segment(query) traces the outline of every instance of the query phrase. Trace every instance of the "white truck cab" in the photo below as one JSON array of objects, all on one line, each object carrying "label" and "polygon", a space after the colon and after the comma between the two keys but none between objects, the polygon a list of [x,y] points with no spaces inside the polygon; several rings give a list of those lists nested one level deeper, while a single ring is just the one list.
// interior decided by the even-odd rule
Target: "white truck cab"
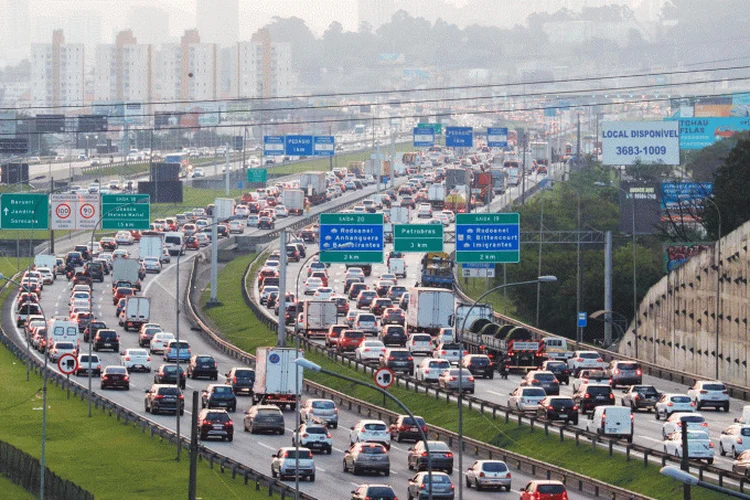
[{"label": "white truck cab", "polygon": [[586,422],[586,430],[600,435],[627,439],[628,443],[632,443],[634,426],[634,418],[629,407],[606,405],[606,406],[597,406],[589,416]]}]

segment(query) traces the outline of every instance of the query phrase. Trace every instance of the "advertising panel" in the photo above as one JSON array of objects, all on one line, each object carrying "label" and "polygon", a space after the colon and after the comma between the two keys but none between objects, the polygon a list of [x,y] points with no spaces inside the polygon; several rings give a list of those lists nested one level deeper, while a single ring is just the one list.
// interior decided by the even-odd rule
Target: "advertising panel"
[{"label": "advertising panel", "polygon": [[685,149],[694,150],[703,148],[711,145],[718,141],[732,136],[739,132],[750,130],[750,117],[698,117],[686,118],[682,117],[678,119],[680,130],[680,148]]},{"label": "advertising panel", "polygon": [[661,208],[661,222],[692,223],[697,223],[701,221],[701,216],[703,209],[704,200],[712,195],[712,183],[678,182],[665,182],[661,184],[660,202]]},{"label": "advertising panel", "polygon": [[622,182],[619,199],[620,211],[620,232],[626,234],[632,234],[634,224],[636,234],[651,234],[655,232],[660,221],[660,183],[628,183]]},{"label": "advertising panel", "polygon": [[603,122],[601,135],[602,145],[602,164],[607,165],[632,165],[638,162],[645,164],[656,164],[679,165],[680,157],[679,124],[672,121],[645,121],[641,122]]},{"label": "advertising panel", "polygon": [[10,137],[16,135],[16,112],[13,110],[9,110],[7,111],[0,111],[0,137]]}]

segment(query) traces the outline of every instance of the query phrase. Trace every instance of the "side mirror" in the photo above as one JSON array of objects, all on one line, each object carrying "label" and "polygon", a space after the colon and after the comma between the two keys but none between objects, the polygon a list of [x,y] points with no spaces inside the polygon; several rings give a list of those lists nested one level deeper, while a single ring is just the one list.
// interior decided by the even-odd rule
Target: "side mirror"
[{"label": "side mirror", "polygon": [[352,430],[354,430],[354,426],[353,426],[349,428]]}]

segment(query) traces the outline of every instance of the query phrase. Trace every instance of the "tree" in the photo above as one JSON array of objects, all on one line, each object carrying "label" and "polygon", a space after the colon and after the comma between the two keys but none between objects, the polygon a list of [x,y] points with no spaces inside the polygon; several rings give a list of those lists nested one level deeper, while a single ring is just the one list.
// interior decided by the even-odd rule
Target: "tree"
[{"label": "tree", "polygon": [[[712,200],[719,209],[721,224],[721,235],[726,235],[750,219],[750,205],[747,201],[747,187],[750,183],[750,133],[744,133],[739,136],[736,144],[717,171],[714,183]],[[703,221],[708,233],[712,238],[717,239],[719,235],[719,217],[712,203],[706,203],[703,208]]]}]

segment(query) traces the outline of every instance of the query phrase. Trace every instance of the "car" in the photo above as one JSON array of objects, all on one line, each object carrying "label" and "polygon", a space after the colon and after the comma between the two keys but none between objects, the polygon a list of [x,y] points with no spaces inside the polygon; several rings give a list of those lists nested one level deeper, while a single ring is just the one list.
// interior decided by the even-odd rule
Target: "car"
[{"label": "car", "polygon": [[279,217],[288,217],[289,215],[289,211],[284,205],[280,204],[279,204],[275,206],[276,216]]},{"label": "car", "polygon": [[236,397],[237,395],[246,394],[252,396],[253,392],[253,387],[255,379],[255,370],[247,367],[233,367],[230,371],[225,374],[225,384],[230,385]]},{"label": "car", "polygon": [[580,387],[578,391],[573,394],[573,399],[579,407],[581,414],[585,415],[598,406],[607,405],[613,405],[615,401],[614,395],[611,387],[607,384],[585,384]]},{"label": "car", "polygon": [[181,417],[184,413],[184,397],[180,388],[175,385],[156,383],[144,392],[146,392],[144,404],[144,412],[154,414],[166,412],[175,414],[179,413]]},{"label": "car", "polygon": [[225,410],[221,409],[204,408],[199,413],[197,419],[198,425],[197,429],[199,439],[203,441],[215,437],[231,442],[233,439],[234,428],[233,421]]},{"label": "car", "polygon": [[666,420],[672,413],[679,412],[696,412],[696,403],[692,401],[690,397],[686,394],[668,393],[663,393],[654,405],[656,421],[661,419],[662,415]]},{"label": "car", "polygon": [[231,234],[243,234],[246,226],[242,221],[238,220],[231,220],[228,225],[228,232]]},{"label": "car", "polygon": [[423,432],[426,437],[428,431],[428,427],[422,416],[414,416],[414,418],[408,415],[399,415],[394,423],[390,427],[391,439],[400,442],[405,440],[409,440],[417,442],[422,440]]},{"label": "car", "polygon": [[318,288],[323,287],[323,284],[321,279],[317,277],[310,277],[305,280],[304,285],[304,295],[313,295]]},{"label": "car", "polygon": [[184,390],[186,383],[185,373],[181,366],[170,364],[162,364],[154,374],[153,379],[154,384],[165,384],[178,385]]},{"label": "car", "polygon": [[93,345],[93,350],[96,352],[107,349],[111,350],[114,352],[119,352],[120,340],[116,331],[109,329],[99,329],[94,336]]},{"label": "car", "polygon": [[391,286],[395,286],[397,280],[393,279],[387,279],[385,280],[381,278],[374,287],[378,297],[385,298]]},{"label": "car", "polygon": [[163,353],[168,343],[175,340],[174,334],[167,332],[159,331],[161,332],[154,333],[149,344],[150,354],[158,353]]},{"label": "car", "polygon": [[704,430],[708,431],[708,423],[704,417],[704,416],[696,412],[674,412],[667,418],[662,426],[662,438],[665,439],[671,434],[680,430],[683,424],[687,422],[688,430]]},{"label": "car", "polygon": [[343,468],[344,472],[350,472],[355,475],[365,472],[373,472],[377,474],[383,473],[386,477],[390,475],[390,461],[387,449],[382,444],[370,442],[352,444],[349,449],[345,451],[343,459]]},{"label": "car", "polygon": [[504,461],[498,460],[476,460],[466,471],[465,479],[467,488],[474,487],[478,492],[485,489],[496,488],[510,492],[512,476],[510,469]]},{"label": "car", "polygon": [[364,363],[379,363],[380,357],[385,353],[386,349],[383,343],[378,340],[363,340],[354,351],[355,359],[356,359]]},{"label": "car", "polygon": [[446,360],[433,358],[424,358],[416,368],[414,376],[418,380],[423,382],[432,383],[438,382],[440,375],[451,367],[450,363]]},{"label": "car", "polygon": [[192,379],[196,379],[200,377],[205,377],[215,381],[218,379],[218,365],[214,357],[210,355],[194,355],[190,357],[187,369],[187,376]]},{"label": "car", "polygon": [[135,290],[131,287],[120,286],[116,288],[113,294],[113,305],[117,305],[120,300],[135,295]]},{"label": "car", "polygon": [[377,297],[377,293],[375,290],[365,289],[360,291],[355,300],[357,308],[362,309],[369,308],[370,306]]},{"label": "car", "polygon": [[[428,441],[429,454],[433,471],[443,471],[452,475],[454,458],[450,447],[443,441],[432,441]],[[422,471],[427,469],[427,447],[425,447],[425,442],[420,440],[413,446],[408,449],[407,460],[407,465],[410,470]]]},{"label": "car", "polygon": [[203,408],[225,408],[230,412],[236,411],[237,400],[231,386],[226,384],[210,384],[201,393],[201,403]]},{"label": "car", "polygon": [[[359,294],[363,291],[368,289],[368,285],[363,282],[352,282],[347,291],[345,286],[345,292],[350,300],[356,300]],[[348,278],[347,281],[350,279],[358,280],[363,278],[360,277]]]},{"label": "car", "polygon": [[385,345],[396,345],[402,347],[406,347],[407,339],[405,328],[401,325],[383,324],[381,331],[378,337]]},{"label": "car", "polygon": [[325,425],[314,423],[302,423],[292,437],[292,445],[297,446],[297,436],[299,436],[299,446],[307,448],[313,451],[320,451],[326,454],[332,454],[332,437],[328,429]]},{"label": "car", "polygon": [[302,405],[299,411],[300,421],[306,423],[313,423],[325,425],[329,428],[337,429],[339,420],[338,409],[334,401],[330,399],[311,398],[306,400]]},{"label": "car", "polygon": [[529,482],[520,492],[520,500],[535,500],[543,498],[546,500],[567,500],[568,497],[566,487],[562,482],[554,480],[535,480]]},{"label": "car", "polygon": [[429,218],[431,218],[433,214],[431,205],[427,203],[423,203],[425,204],[420,204],[418,208],[417,209],[417,217],[420,218],[424,217]]},{"label": "car", "polygon": [[608,374],[604,370],[594,369],[585,369],[579,371],[578,375],[573,382],[573,391],[575,392],[579,390],[582,385],[594,383],[603,384],[610,384],[611,380]]},{"label": "car", "polygon": [[536,411],[539,402],[543,400],[547,396],[544,390],[540,387],[518,387],[511,392],[508,401],[509,408],[514,409],[521,412]]},{"label": "car", "polygon": [[[690,430],[689,428],[687,432],[688,436],[688,458],[692,459],[705,460],[710,466],[714,461],[714,445],[707,431],[703,430]],[[665,455],[672,456],[678,458],[682,458],[682,432],[678,431],[669,435],[663,442],[663,450]]]},{"label": "car", "polygon": [[468,369],[471,374],[475,376],[480,376],[483,378],[494,379],[494,366],[489,356],[484,354],[470,354],[462,357],[462,367]]},{"label": "car", "polygon": [[166,342],[163,352],[164,361],[167,362],[173,361],[178,362],[189,362],[191,355],[191,351],[189,343],[185,341],[178,341],[174,339]]},{"label": "car", "polygon": [[382,484],[361,484],[356,487],[356,489],[351,491],[351,500],[369,500],[373,499],[386,500],[398,500],[396,493],[390,485]]},{"label": "car", "polygon": [[599,353],[595,351],[575,351],[572,357],[567,361],[569,369],[574,376],[577,376],[582,369],[604,369],[604,363]]},{"label": "car", "polygon": [[126,368],[128,372],[142,371],[147,372],[151,372],[151,357],[146,349],[130,348],[121,353],[120,358],[120,365]]},{"label": "car", "polygon": [[350,267],[345,271],[344,278],[348,279],[352,277],[359,277],[363,278],[365,277],[365,273],[362,267]]},{"label": "car", "polygon": [[277,405],[253,405],[246,412],[243,419],[244,430],[254,434],[261,432],[271,432],[283,435],[285,431],[283,414]]},{"label": "car", "polygon": [[[58,341],[48,347],[50,348],[45,350],[48,354],[50,361],[57,362],[60,358],[62,356],[66,354],[71,354],[75,356],[78,354],[78,349],[76,343],[72,342],[68,342]],[[37,344],[42,348],[41,337]],[[46,327],[44,332],[46,335]]]},{"label": "car", "polygon": [[728,413],[730,405],[728,391],[727,387],[721,381],[696,381],[692,387],[687,392],[688,395],[695,404],[698,411],[705,407],[709,407],[718,410],[722,409]]},{"label": "car", "polygon": [[362,330],[348,329],[341,333],[337,343],[337,349],[339,352],[354,351],[365,338],[365,334]]},{"label": "car", "polygon": [[117,245],[133,245],[135,240],[133,236],[130,231],[118,231],[115,236],[115,241]]},{"label": "car", "polygon": [[350,428],[349,439],[350,444],[362,442],[377,442],[382,444],[389,450],[391,443],[391,438],[389,430],[385,423],[381,420],[367,419],[363,419],[358,421],[355,425]]},{"label": "car", "polygon": [[441,342],[432,353],[433,357],[448,360],[453,365],[457,365],[460,357],[469,353],[464,350],[462,344],[457,342]]},{"label": "car", "polygon": [[42,278],[43,285],[51,285],[56,281],[56,276],[50,268],[44,267],[37,267],[36,269],[40,274]]},{"label": "car", "polygon": [[210,245],[211,241],[207,233],[202,232],[198,232],[193,236],[198,243],[200,247],[205,247],[209,245]]},{"label": "car", "polygon": [[543,418],[549,421],[563,420],[568,424],[578,425],[578,407],[571,397],[563,396],[547,396],[537,404],[536,414],[537,418]]},{"label": "car", "polygon": [[370,313],[359,312],[356,316],[353,323],[353,327],[364,332],[365,334],[376,335],[378,331],[377,319],[375,315]]},{"label": "car", "polygon": [[100,389],[117,388],[121,388],[128,391],[130,387],[130,380],[127,369],[121,366],[106,366],[103,370],[100,376]]},{"label": "car", "polygon": [[258,228],[261,229],[271,229],[269,230],[275,229],[275,223],[271,217],[267,215],[263,215],[259,217],[258,222]]},{"label": "car", "polygon": [[344,296],[337,295],[333,295],[329,300],[336,303],[337,309],[337,315],[344,315],[344,316],[348,313],[349,309],[349,304],[347,298]]},{"label": "car", "polygon": [[621,405],[630,407],[633,412],[643,408],[650,412],[654,408],[660,396],[660,394],[653,385],[632,385],[623,391],[623,395],[621,401]]},{"label": "car", "polygon": [[[383,316],[385,310],[392,308],[393,302],[388,298],[375,298],[371,303],[369,308],[371,313],[375,314],[377,316]],[[394,314],[398,317],[397,321],[400,320],[400,309],[394,309]]]},{"label": "car", "polygon": [[463,392],[467,392],[470,394],[474,394],[475,390],[475,381],[474,377],[468,369],[464,368],[457,368],[451,367],[451,368],[444,370],[438,378],[438,386],[446,390],[460,390]]},{"label": "car", "polygon": [[548,360],[543,362],[541,366],[541,370],[552,372],[558,380],[560,384],[570,385],[570,371],[566,362],[562,361],[552,360]]},{"label": "car", "polygon": [[312,453],[310,449],[306,448],[282,447],[276,453],[272,455],[271,470],[272,478],[277,478],[282,481],[285,477],[291,478],[298,477],[301,479],[307,479],[312,482],[315,480],[315,466]]},{"label": "car", "polygon": [[334,295],[334,290],[329,287],[319,287],[314,293],[313,300],[331,300]]},{"label": "car", "polygon": [[431,355],[433,351],[432,338],[429,334],[421,333],[413,333],[415,334],[410,334],[407,340],[407,348],[414,354],[422,354]]},{"label": "car", "polygon": [[414,359],[411,353],[406,348],[387,348],[379,358],[379,366],[388,368],[395,372],[400,372],[412,376],[414,371]]},{"label": "car", "polygon": [[745,450],[750,449],[750,425],[738,424],[732,424],[723,431],[719,438],[719,447],[720,455],[724,456],[729,453],[733,458],[737,459]]},{"label": "car", "polygon": [[431,476],[426,472],[419,472],[408,480],[407,499],[427,500],[430,496],[429,491],[431,489],[432,499],[444,499],[453,500],[455,497],[455,486],[452,482],[449,475],[443,472],[433,472]]},{"label": "car", "polygon": [[739,474],[743,475],[746,477],[750,476],[750,450],[746,450],[741,453],[734,462],[732,466],[732,471]]},{"label": "car", "polygon": [[160,259],[157,257],[147,257],[143,259],[143,263],[146,273],[160,274],[162,267]]},{"label": "car", "polygon": [[139,347],[149,347],[152,339],[155,334],[163,331],[160,325],[155,323],[146,323],[141,326],[139,331],[138,342]]},{"label": "car", "polygon": [[547,395],[559,395],[559,383],[554,374],[550,372],[539,370],[532,370],[525,375],[521,381],[521,386],[540,387],[544,389]]},{"label": "car", "polygon": [[613,360],[605,370],[610,378],[612,387],[636,385],[642,384],[642,370],[640,364],[637,362],[631,361]]}]

